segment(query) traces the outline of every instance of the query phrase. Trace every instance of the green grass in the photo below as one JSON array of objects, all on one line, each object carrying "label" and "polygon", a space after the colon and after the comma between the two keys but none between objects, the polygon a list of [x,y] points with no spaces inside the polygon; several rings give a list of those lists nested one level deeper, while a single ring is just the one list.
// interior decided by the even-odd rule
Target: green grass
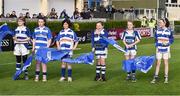
[{"label": "green grass", "polygon": [[[125,81],[126,73],[122,69],[122,61],[124,57],[123,53],[119,52],[111,46],[109,47],[107,63],[107,82],[97,82],[93,81],[95,74],[95,65],[91,66],[92,65],[73,65],[73,83],[63,82],[58,82],[60,75],[60,62],[52,62],[48,63],[48,82],[44,83],[40,81],[41,82],[34,82],[35,63],[33,62],[32,66],[29,68],[29,72],[30,80],[27,81],[23,80],[12,81],[12,77],[15,71],[15,57],[12,52],[6,52],[0,53],[0,95],[26,95],[24,94],[31,95],[60,95],[58,94],[65,95],[80,95],[78,94],[85,95],[110,95],[110,94],[114,95],[125,94],[129,95],[133,94],[150,95],[159,94],[157,95],[174,94],[180,94],[180,74],[179,76],[180,70],[180,58],[179,60],[180,54],[180,39],[176,39],[174,44],[172,45],[171,50],[172,57],[170,60],[169,84],[163,84],[163,77],[164,67],[162,63],[160,74],[160,81],[156,84],[149,84],[153,76],[155,66],[146,74],[137,71],[137,79],[138,79],[136,83]],[[150,55],[155,54],[155,49],[153,40],[149,38],[141,40],[143,41],[138,45],[138,56],[145,55]],[[75,57],[78,54],[87,52],[91,51],[90,44],[83,44],[78,46],[81,50],[75,51]]]}]

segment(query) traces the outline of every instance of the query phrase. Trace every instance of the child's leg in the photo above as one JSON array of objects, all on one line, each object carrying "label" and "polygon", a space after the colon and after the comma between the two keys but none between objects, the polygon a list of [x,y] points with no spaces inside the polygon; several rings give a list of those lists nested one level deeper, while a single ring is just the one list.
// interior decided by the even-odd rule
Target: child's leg
[{"label": "child's leg", "polygon": [[[132,82],[136,82],[136,73],[135,75],[136,70],[134,69],[132,69]],[[135,55],[131,55],[130,58],[130,59],[134,59],[135,57]],[[133,64],[133,66],[134,66],[134,65]]]},{"label": "child's leg", "polygon": [[97,59],[96,72],[96,77],[100,78],[101,65],[100,59]]},{"label": "child's leg", "polygon": [[[27,59],[27,55],[24,55],[23,58],[23,63],[25,63]],[[26,68],[25,72],[25,76],[29,75],[28,74],[28,70]]]},{"label": "child's leg", "polygon": [[158,76],[160,68],[161,60],[162,59],[157,59],[156,69],[155,72],[155,76]]},{"label": "child's leg", "polygon": [[43,81],[47,81],[47,65],[43,63],[40,65],[42,65],[42,69],[43,77]]},{"label": "child's leg", "polygon": [[165,69],[165,77],[164,75],[165,80],[164,83],[168,83],[168,74],[169,68],[168,59],[164,59]]},{"label": "child's leg", "polygon": [[[130,59],[130,55],[125,55],[125,59],[128,60]],[[131,72],[127,72],[127,75],[130,76]]]},{"label": "child's leg", "polygon": [[165,76],[168,76],[169,66],[168,59],[164,59],[165,69]]},{"label": "child's leg", "polygon": [[72,68],[71,64],[68,64],[67,62],[68,70],[68,77],[72,77]]},{"label": "child's leg", "polygon": [[100,58],[101,62],[101,72],[103,81],[107,80],[105,79],[106,67],[105,58]]},{"label": "child's leg", "polygon": [[42,62],[36,61],[36,68],[35,77],[35,81],[38,81],[39,80],[40,68],[40,63]]},{"label": "child's leg", "polygon": [[64,77],[65,79],[66,69],[66,63],[64,62],[62,62],[61,69],[61,77]]},{"label": "child's leg", "polygon": [[16,56],[16,70],[20,70],[21,68],[21,56]]},{"label": "child's leg", "polygon": [[[130,58],[130,59],[134,59],[135,57],[135,55],[131,55]],[[135,74],[136,70],[132,70],[132,73]]]},{"label": "child's leg", "polygon": [[72,68],[71,64],[68,64],[67,62],[68,72],[68,82],[72,82]]}]

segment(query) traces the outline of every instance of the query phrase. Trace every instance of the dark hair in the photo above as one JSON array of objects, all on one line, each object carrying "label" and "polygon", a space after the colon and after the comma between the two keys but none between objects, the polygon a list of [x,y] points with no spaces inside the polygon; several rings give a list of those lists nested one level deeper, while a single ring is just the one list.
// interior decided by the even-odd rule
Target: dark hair
[{"label": "dark hair", "polygon": [[51,11],[56,11],[55,8],[52,8]]},{"label": "dark hair", "polygon": [[24,25],[26,25],[26,19],[23,17],[19,17],[17,20],[17,22],[20,20],[24,21]]},{"label": "dark hair", "polygon": [[67,23],[69,28],[73,27],[72,26],[72,24],[70,20],[68,19],[64,19],[66,20],[62,21],[62,28],[65,22],[66,23]]},{"label": "dark hair", "polygon": [[162,20],[164,22],[166,27],[169,27],[170,25],[170,23],[168,19],[166,18],[163,18],[159,20]]},{"label": "dark hair", "polygon": [[103,27],[104,25],[104,23],[102,21],[98,21],[96,24],[100,23]]},{"label": "dark hair", "polygon": [[45,23],[44,25],[46,26],[46,18],[44,17],[39,17],[38,20],[39,22],[39,20],[43,20]]}]

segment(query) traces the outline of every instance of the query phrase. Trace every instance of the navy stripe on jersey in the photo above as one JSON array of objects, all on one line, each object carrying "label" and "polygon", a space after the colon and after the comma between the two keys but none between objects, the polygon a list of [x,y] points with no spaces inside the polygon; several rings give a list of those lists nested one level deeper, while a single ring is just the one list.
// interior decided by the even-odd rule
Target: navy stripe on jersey
[{"label": "navy stripe on jersey", "polygon": [[[135,31],[133,33],[129,33],[126,31],[124,32],[123,33],[121,39],[127,43],[128,44],[132,44],[137,40],[141,40],[141,34],[140,36],[139,32]],[[132,46],[134,47],[128,48],[125,47],[126,50],[137,50],[137,46],[136,45]]]},{"label": "navy stripe on jersey", "polygon": [[42,48],[47,47],[48,41],[49,40],[53,37],[52,36],[50,29],[48,27],[44,27],[42,28],[38,27],[34,29],[33,38],[34,40],[35,38],[35,47],[36,49],[40,48],[44,47]]}]

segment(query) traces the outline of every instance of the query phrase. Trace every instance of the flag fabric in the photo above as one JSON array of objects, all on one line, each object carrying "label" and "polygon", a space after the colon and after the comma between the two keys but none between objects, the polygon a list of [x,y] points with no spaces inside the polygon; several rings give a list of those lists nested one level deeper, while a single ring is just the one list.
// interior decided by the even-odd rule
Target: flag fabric
[{"label": "flag fabric", "polygon": [[140,56],[133,59],[125,60],[123,61],[123,65],[122,69],[127,72],[131,72],[133,70],[138,70],[144,73],[146,73],[151,69],[153,64],[154,64],[155,60],[155,56],[153,55],[151,56]]},{"label": "flag fabric", "polygon": [[12,35],[12,33],[9,28],[7,24],[6,23],[0,26],[0,52],[1,50],[1,45],[3,44],[1,44],[4,37],[9,34]]},{"label": "flag fabric", "polygon": [[40,48],[39,50],[38,48],[35,58],[35,60],[37,60],[45,64],[46,64],[50,61],[55,61],[56,60],[60,61],[64,56],[69,55],[67,54],[71,51],[69,50],[58,50],[54,48]]},{"label": "flag fabric", "polygon": [[123,49],[125,48],[123,48],[119,45],[118,44],[114,39],[108,39],[108,38],[103,36],[102,39],[106,41],[107,42],[120,51],[125,53],[127,52]]},{"label": "flag fabric", "polygon": [[33,55],[30,55],[26,61],[21,69],[15,72],[14,77],[13,75],[13,80],[17,80],[22,73],[23,72],[29,67],[31,66],[31,63],[33,59]]},{"label": "flag fabric", "polygon": [[62,62],[68,63],[71,64],[86,64],[93,65],[94,61],[94,53],[92,52],[88,53],[82,54],[80,56],[74,59],[69,58],[63,59],[62,58]]}]

